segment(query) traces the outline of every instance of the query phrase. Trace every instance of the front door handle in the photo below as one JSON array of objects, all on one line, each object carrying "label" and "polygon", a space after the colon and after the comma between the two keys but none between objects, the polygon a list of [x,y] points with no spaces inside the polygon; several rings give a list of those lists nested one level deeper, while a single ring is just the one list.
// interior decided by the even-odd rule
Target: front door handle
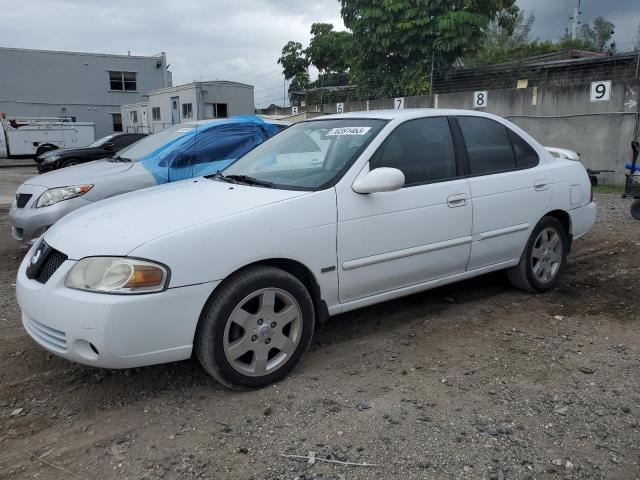
[{"label": "front door handle", "polygon": [[540,191],[547,190],[549,187],[548,181],[544,179],[542,180],[537,180],[534,184],[534,188],[536,191]]},{"label": "front door handle", "polygon": [[452,195],[447,198],[447,203],[450,208],[452,208],[464,206],[467,204],[467,196],[464,194],[455,194],[457,195]]}]

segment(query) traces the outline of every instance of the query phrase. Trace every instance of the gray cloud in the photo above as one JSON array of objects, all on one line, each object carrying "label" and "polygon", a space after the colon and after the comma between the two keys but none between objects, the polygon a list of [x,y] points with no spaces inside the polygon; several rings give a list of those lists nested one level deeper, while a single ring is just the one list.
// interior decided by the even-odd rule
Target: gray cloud
[{"label": "gray cloud", "polygon": [[[590,23],[598,16],[602,16],[613,22],[616,26],[615,40],[619,51],[629,51],[633,49],[634,39],[640,23],[640,0],[582,0],[582,15],[578,18],[585,23]],[[563,36],[570,23],[569,18],[572,14],[574,8],[577,4],[577,0],[517,0],[518,6],[527,11],[533,11],[536,16],[536,21],[533,34],[542,39],[556,40]]]},{"label": "gray cloud", "polygon": [[[317,21],[331,22],[339,29],[343,28],[338,0],[223,0],[109,0],[23,0],[19,2],[0,0],[0,46],[112,53],[147,55],[165,51],[177,84],[202,79],[222,79],[239,81],[255,85],[257,107],[282,102],[283,78],[276,61],[284,44],[289,40],[308,42],[310,24]],[[617,26],[616,39],[621,50],[630,49],[634,33],[640,20],[640,2],[636,0],[584,0],[583,21],[590,21],[598,15],[608,16]],[[522,8],[535,11],[537,18],[534,34],[542,38],[556,39],[562,35],[568,23],[564,0],[517,0]],[[573,9],[573,1],[566,8]]]},{"label": "gray cloud", "polygon": [[342,28],[339,4],[336,0],[317,0],[312,3],[289,0],[237,0],[233,1],[175,0],[134,1],[114,0],[107,2],[100,0],[24,0],[20,2],[0,0],[0,45],[12,47],[111,53],[147,55],[165,51],[177,84],[203,79],[221,79],[238,81],[255,85],[256,106],[263,106],[273,102],[282,103],[283,78],[280,67],[276,62],[282,47],[289,39],[308,43],[310,24],[316,21],[331,22]]}]

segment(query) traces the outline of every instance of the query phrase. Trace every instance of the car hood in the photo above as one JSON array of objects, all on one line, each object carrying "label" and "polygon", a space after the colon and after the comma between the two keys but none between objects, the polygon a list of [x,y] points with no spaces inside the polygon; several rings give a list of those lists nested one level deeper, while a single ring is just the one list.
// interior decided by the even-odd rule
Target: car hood
[{"label": "car hood", "polygon": [[200,177],[192,179],[145,189],[111,198],[85,207],[69,214],[56,223],[45,235],[45,241],[54,248],[64,253],[71,259],[79,259],[87,256],[106,255],[126,255],[139,246],[154,239],[201,224],[220,220],[224,218],[292,198],[308,194],[310,192],[281,190],[225,183]]},{"label": "car hood", "polygon": [[81,147],[77,148],[68,148],[51,150],[42,155],[37,159],[41,160],[45,160],[50,157],[55,156],[65,156],[68,154],[81,155],[79,154],[93,153],[101,149],[94,147]]},{"label": "car hood", "polygon": [[68,186],[82,184],[94,184],[101,178],[107,176],[121,173],[130,169],[134,163],[109,161],[105,159],[72,166],[35,176],[24,182],[24,184],[41,186],[49,188]]}]

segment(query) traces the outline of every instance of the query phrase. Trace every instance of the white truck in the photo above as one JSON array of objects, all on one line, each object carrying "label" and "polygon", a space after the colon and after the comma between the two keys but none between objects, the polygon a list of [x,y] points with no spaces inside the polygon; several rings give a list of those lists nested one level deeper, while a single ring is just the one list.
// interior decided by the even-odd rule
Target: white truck
[{"label": "white truck", "polygon": [[0,113],[0,158],[19,157],[35,157],[49,150],[64,148],[72,148],[86,146],[94,142],[95,132],[94,122],[73,122],[68,118],[50,118],[38,117],[6,118]]}]

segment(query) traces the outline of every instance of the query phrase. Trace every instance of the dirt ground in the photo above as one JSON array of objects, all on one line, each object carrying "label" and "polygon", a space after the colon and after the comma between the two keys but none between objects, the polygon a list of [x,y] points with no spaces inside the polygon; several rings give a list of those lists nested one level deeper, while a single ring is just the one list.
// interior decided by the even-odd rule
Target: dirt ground
[{"label": "dirt ground", "polygon": [[[598,195],[599,221],[590,235],[576,243],[562,280],[554,291],[538,296],[515,291],[499,273],[335,317],[319,331],[301,366],[285,382],[246,394],[224,390],[207,377],[195,361],[121,371],[98,370],[69,363],[45,352],[23,332],[14,292],[15,271],[25,251],[10,239],[6,207],[0,214],[0,478],[89,479],[127,478],[136,479],[391,479],[549,479],[553,478],[640,479],[640,224],[629,217],[628,203],[613,195]],[[320,459],[372,464],[376,466],[354,466],[324,462]],[[282,455],[308,455],[315,451],[315,463]]]}]

